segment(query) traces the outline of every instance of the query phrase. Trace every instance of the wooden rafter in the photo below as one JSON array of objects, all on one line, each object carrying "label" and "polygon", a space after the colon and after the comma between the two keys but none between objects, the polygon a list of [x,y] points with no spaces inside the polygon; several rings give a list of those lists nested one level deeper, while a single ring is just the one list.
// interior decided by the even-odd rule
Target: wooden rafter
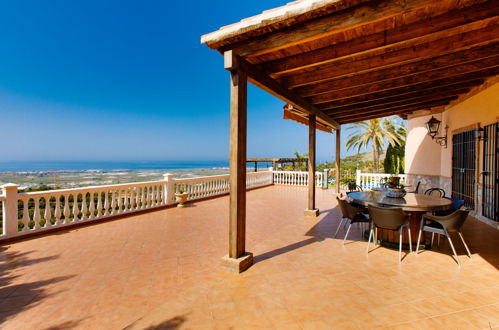
[{"label": "wooden rafter", "polygon": [[367,105],[381,100],[387,101],[404,98],[412,97],[418,95],[428,95],[432,93],[439,93],[444,92],[450,89],[462,89],[466,88],[468,89],[480,85],[485,81],[482,78],[463,82],[457,82],[453,81],[448,84],[422,84],[419,86],[412,86],[399,89],[395,95],[392,91],[384,91],[377,93],[362,95],[329,102],[318,104],[318,107],[322,109],[332,109],[349,105],[359,105],[363,104]]},{"label": "wooden rafter", "polygon": [[361,56],[358,60],[356,56],[340,61],[326,64],[315,67],[304,72],[299,72],[278,79],[277,80],[289,88],[294,88],[323,82],[343,77],[354,74],[377,71],[381,69],[395,67],[399,65],[414,62],[419,62],[425,59],[429,59],[456,52],[474,47],[483,43],[484,33],[488,36],[486,43],[490,43],[499,40],[499,17],[498,17],[492,26],[468,32],[456,34],[449,37],[421,44],[410,46],[391,52],[382,52],[370,57]]},{"label": "wooden rafter", "polygon": [[[487,2],[460,10],[454,10],[431,18],[431,24],[428,24],[428,19],[422,14],[419,20],[398,30],[395,26],[388,30],[374,33],[348,41],[335,44],[327,43],[327,46],[306,52],[301,51],[305,45],[301,45],[292,49],[287,49],[286,52],[272,53],[273,57],[265,59],[260,57],[258,63],[266,62],[262,68],[269,73],[282,73],[289,72],[326,63],[329,61],[353,54],[376,49],[387,49],[395,44],[402,44],[413,39],[419,38],[420,41],[427,34],[457,27],[460,25],[470,23],[476,20],[480,20],[499,15],[499,7],[491,2]],[[313,47],[318,43],[313,43],[307,47]]]}]

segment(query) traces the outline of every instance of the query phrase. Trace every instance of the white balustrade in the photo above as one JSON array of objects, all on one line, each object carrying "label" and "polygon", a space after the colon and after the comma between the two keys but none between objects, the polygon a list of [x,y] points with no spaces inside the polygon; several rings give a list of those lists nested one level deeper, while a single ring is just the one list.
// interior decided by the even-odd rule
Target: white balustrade
[{"label": "white balustrade", "polygon": [[[165,174],[163,180],[147,182],[98,186],[70,189],[64,189],[35,192],[19,193],[17,184],[7,184],[2,186],[0,192],[0,202],[2,209],[2,231],[0,235],[0,241],[25,235],[80,223],[93,222],[109,218],[170,205],[175,203],[175,193],[184,192],[189,193],[188,200],[194,200],[221,195],[230,193],[229,175],[223,175],[182,179],[174,179],[171,174]],[[302,186],[308,186],[308,172],[280,171],[265,171],[261,172],[248,172],[246,178],[246,188],[250,189],[275,184]],[[322,172],[317,172],[315,178],[317,187],[322,187],[324,177]]]},{"label": "white balustrade", "polygon": [[[304,186],[308,186],[308,179],[309,175],[308,172],[302,171],[273,171],[273,183],[277,185],[283,185]],[[323,187],[323,172],[315,172],[316,187]]]},{"label": "white balustrade", "polygon": [[[356,177],[356,184],[364,189],[380,188],[382,183],[388,182],[389,178],[395,175],[392,174],[378,173],[363,173],[359,170],[357,170]],[[399,174],[396,176],[400,177],[400,183],[405,185],[406,181],[406,174]]]}]

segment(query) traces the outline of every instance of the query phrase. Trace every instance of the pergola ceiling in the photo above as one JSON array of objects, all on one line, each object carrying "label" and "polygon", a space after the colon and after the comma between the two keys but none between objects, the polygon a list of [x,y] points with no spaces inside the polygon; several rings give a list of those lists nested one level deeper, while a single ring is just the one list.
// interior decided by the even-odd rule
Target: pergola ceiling
[{"label": "pergola ceiling", "polygon": [[291,104],[304,115],[317,114],[319,122],[331,127],[389,115],[404,115],[427,109],[442,110],[460,100],[499,74],[499,0],[433,0],[323,1],[301,0],[242,21],[202,37],[202,42],[223,53],[229,51],[239,59],[251,82]]}]

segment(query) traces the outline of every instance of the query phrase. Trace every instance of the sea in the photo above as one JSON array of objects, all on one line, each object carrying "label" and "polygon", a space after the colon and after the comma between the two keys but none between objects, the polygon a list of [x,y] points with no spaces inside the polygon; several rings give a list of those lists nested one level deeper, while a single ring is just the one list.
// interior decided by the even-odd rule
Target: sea
[{"label": "sea", "polygon": [[95,170],[148,170],[171,169],[221,169],[229,167],[229,161],[222,161],[217,160],[213,161],[4,161],[0,161],[0,172],[22,172],[45,171],[72,171]]}]

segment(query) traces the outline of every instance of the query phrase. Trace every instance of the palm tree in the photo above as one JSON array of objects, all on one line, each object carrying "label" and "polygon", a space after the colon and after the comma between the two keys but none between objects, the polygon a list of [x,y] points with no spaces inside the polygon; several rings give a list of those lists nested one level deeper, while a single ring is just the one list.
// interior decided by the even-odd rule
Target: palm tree
[{"label": "palm tree", "polygon": [[358,152],[363,148],[372,145],[373,167],[375,173],[379,172],[379,156],[386,142],[390,145],[401,145],[405,139],[405,135],[398,129],[403,126],[395,122],[395,117],[383,118],[373,119],[352,124],[348,129],[353,129],[354,131],[348,137],[346,144],[347,149],[356,148]]}]

